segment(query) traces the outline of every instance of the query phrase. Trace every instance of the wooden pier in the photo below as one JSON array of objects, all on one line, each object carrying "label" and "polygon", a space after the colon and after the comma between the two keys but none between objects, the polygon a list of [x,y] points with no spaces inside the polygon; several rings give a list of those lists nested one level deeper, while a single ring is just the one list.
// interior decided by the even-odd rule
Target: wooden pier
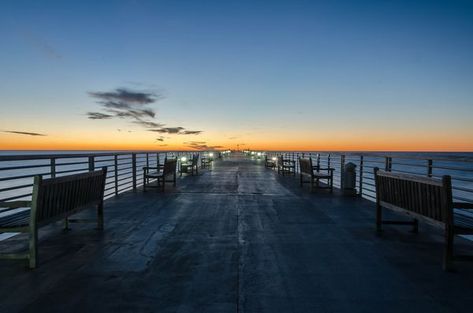
[{"label": "wooden pier", "polygon": [[[348,197],[322,190],[310,192],[309,187],[300,188],[298,178],[283,176],[264,166],[264,160],[251,160],[240,158],[228,158],[214,163],[212,169],[203,171],[197,176],[183,176],[178,179],[176,188],[169,188],[163,193],[152,190],[145,193],[139,190],[122,194],[105,202],[105,230],[101,232],[88,225],[72,225],[72,230],[63,232],[60,224],[44,227],[40,232],[38,269],[28,270],[25,263],[14,261],[0,261],[0,312],[268,312],[471,312],[473,308],[473,267],[471,263],[457,263],[455,273],[442,272],[443,233],[421,223],[419,234],[410,233],[408,229],[385,227],[385,235],[377,235],[375,229],[375,204],[359,197]],[[0,249],[18,250],[23,242],[19,236],[0,242]],[[472,243],[458,238],[456,248],[471,251]],[[81,215],[95,214],[92,210]]]}]

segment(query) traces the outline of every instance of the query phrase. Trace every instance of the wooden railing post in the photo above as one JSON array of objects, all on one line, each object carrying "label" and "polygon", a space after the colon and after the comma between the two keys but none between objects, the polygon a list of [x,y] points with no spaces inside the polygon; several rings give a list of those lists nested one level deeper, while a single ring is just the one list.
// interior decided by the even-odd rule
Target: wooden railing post
[{"label": "wooden railing post", "polygon": [[345,162],[345,155],[342,154],[340,157],[340,187],[342,191],[344,188],[344,180]]},{"label": "wooden railing post", "polygon": [[95,157],[93,156],[89,156],[88,161],[88,169],[90,172],[95,170]]},{"label": "wooden railing post", "polygon": [[392,157],[385,157],[385,171],[390,172],[392,169]]},{"label": "wooden railing post", "polygon": [[427,176],[430,177],[432,177],[433,173],[433,160],[431,159],[429,159],[428,162]]},{"label": "wooden railing post", "polygon": [[132,153],[132,182],[133,180],[132,187],[135,192],[137,187],[137,183],[136,160],[136,153]]},{"label": "wooden railing post", "polygon": [[331,154],[329,153],[327,157],[327,168],[330,168],[331,166]]},{"label": "wooden railing post", "polygon": [[320,153],[317,153],[317,168],[320,168]]},{"label": "wooden railing post", "polygon": [[56,160],[55,158],[51,158],[50,161],[50,172],[51,178],[55,178],[56,176]]},{"label": "wooden railing post", "polygon": [[114,155],[114,183],[115,195],[118,195],[118,155]]},{"label": "wooden railing post", "polygon": [[362,196],[363,194],[363,176],[364,158],[362,154],[360,157],[359,175],[359,196],[363,197]]}]

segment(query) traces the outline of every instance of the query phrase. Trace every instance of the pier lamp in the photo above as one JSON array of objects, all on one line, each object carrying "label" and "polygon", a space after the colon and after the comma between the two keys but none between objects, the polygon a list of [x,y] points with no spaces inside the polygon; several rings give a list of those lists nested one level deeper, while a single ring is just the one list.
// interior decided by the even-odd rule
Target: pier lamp
[{"label": "pier lamp", "polygon": [[209,154],[210,159],[211,158],[215,155],[211,152]]},{"label": "pier lamp", "polygon": [[183,156],[184,157],[180,157],[182,158],[180,159],[182,163],[186,162],[187,161],[187,157]]},{"label": "pier lamp", "polygon": [[272,157],[272,161],[276,161],[278,159],[276,157]]}]

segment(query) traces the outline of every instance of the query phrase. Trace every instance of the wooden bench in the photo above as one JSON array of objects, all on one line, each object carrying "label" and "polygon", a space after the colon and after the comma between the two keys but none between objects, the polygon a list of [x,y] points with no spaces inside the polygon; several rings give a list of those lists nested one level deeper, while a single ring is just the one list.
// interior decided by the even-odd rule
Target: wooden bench
[{"label": "wooden bench", "polygon": [[269,159],[267,155],[265,155],[265,167],[268,168],[274,169],[276,166],[276,159],[272,160],[274,159]]},{"label": "wooden bench", "polygon": [[2,211],[4,216],[0,218],[0,232],[29,233],[29,251],[26,253],[20,253],[0,254],[0,258],[7,259],[25,259],[29,260],[29,268],[35,268],[37,264],[38,238],[38,228],[44,225],[63,219],[65,220],[65,229],[68,229],[68,222],[90,222],[90,220],[80,219],[69,219],[69,217],[83,209],[96,205],[97,207],[97,229],[103,229],[104,220],[103,213],[103,201],[105,184],[106,180],[107,169],[105,166],[102,170],[60,177],[56,178],[44,179],[39,175],[34,178],[33,192],[31,201],[16,201],[0,203],[0,207],[10,209]]},{"label": "wooden bench", "polygon": [[[299,159],[300,171],[300,184],[302,187],[304,183],[310,183],[312,191],[314,187],[314,183],[317,188],[330,189],[330,192],[333,192],[333,176],[334,168],[321,168],[318,166],[313,166],[312,159],[310,158],[307,159],[301,158]],[[320,180],[326,180],[327,182],[326,186],[320,186]],[[304,176],[310,179],[308,180],[304,180]],[[326,173],[321,171],[327,171]]]},{"label": "wooden bench", "polygon": [[[473,256],[464,256],[458,255],[454,256],[453,250],[454,236],[459,235],[473,234],[473,219],[461,213],[473,208],[473,204],[469,203],[456,203],[452,201],[452,194],[451,177],[446,175],[440,179],[382,171],[375,167],[376,201],[376,223],[377,231],[381,233],[383,224],[407,225],[413,225],[413,232],[418,232],[418,220],[421,219],[432,225],[440,227],[444,230],[445,238],[445,247],[443,265],[444,270],[451,270],[453,260],[473,260]],[[413,218],[413,221],[387,221],[382,219],[382,208],[385,208],[404,213]]]},{"label": "wooden bench", "polygon": [[202,157],[201,162],[201,167],[202,169],[206,168],[210,168],[212,164],[212,160],[213,161],[210,157]]},{"label": "wooden bench", "polygon": [[295,162],[294,160],[286,159],[281,155],[279,156],[278,157],[277,166],[278,170],[278,174],[282,173],[283,175],[290,174],[295,175]]},{"label": "wooden bench", "polygon": [[[155,187],[148,184],[151,179],[156,180],[157,184],[157,188],[161,187],[161,190],[164,191],[166,182],[172,182],[174,187],[176,184],[176,180],[177,160],[176,158],[168,159],[166,158],[161,172],[161,167],[143,167],[143,191],[146,191],[146,187]],[[165,180],[171,175],[172,180]],[[155,169],[156,171],[151,172],[150,169]]]},{"label": "wooden bench", "polygon": [[179,172],[180,172],[180,176],[182,176],[182,173],[189,173],[189,169],[192,176],[193,174],[194,176],[194,171],[197,176],[198,174],[198,166],[199,154],[194,154],[191,160],[187,162],[183,162],[181,161]]}]

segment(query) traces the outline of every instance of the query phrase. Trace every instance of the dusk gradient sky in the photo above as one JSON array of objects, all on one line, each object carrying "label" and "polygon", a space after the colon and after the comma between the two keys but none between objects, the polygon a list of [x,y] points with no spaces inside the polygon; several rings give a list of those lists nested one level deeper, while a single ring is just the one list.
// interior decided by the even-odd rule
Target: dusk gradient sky
[{"label": "dusk gradient sky", "polygon": [[[165,150],[214,147],[283,150],[371,150],[473,151],[473,1],[401,1],[239,1],[36,1],[0,1],[0,149],[74,149]],[[137,122],[137,117],[112,117],[105,119],[89,119],[88,112],[110,113],[104,103],[112,98],[99,96],[121,91],[152,96],[152,102],[131,102],[132,108],[145,108],[157,114],[139,120],[155,123],[154,128]],[[182,127],[177,133],[167,132]]]}]

